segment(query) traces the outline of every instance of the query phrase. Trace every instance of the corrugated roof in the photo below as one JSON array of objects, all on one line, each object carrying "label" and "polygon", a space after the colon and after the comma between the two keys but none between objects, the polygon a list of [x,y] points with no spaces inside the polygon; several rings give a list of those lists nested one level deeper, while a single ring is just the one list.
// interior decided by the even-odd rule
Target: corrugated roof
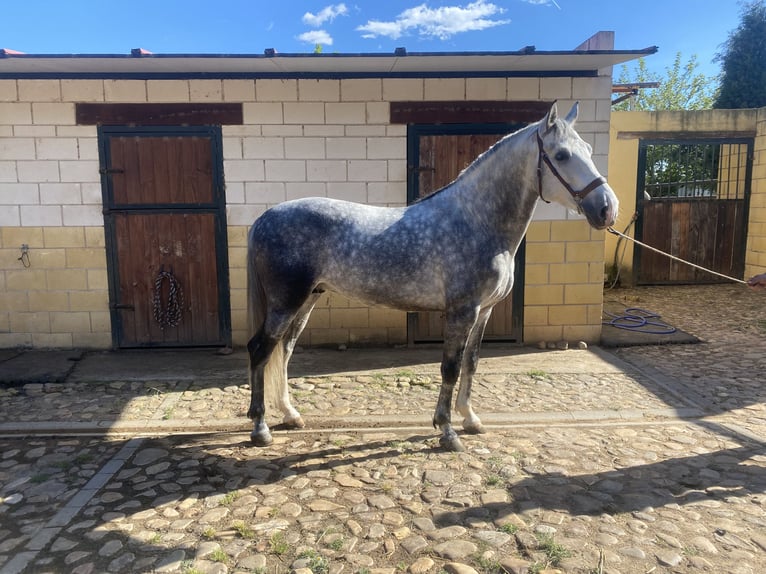
[{"label": "corrugated roof", "polygon": [[599,70],[655,53],[658,49],[653,46],[640,50],[602,50],[536,51],[532,46],[519,51],[497,52],[460,52],[408,53],[400,48],[393,54],[370,53],[348,54],[279,54],[270,49],[263,54],[154,54],[138,48],[131,54],[24,54],[8,50],[0,50],[0,79],[40,78],[133,78],[152,79],[175,78],[277,78],[418,77],[581,75],[596,75]]}]

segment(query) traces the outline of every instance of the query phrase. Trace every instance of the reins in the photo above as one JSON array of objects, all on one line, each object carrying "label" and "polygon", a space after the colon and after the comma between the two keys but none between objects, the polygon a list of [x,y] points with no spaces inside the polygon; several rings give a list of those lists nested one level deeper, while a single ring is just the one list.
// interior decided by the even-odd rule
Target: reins
[{"label": "reins", "polygon": [[712,270],[690,262],[668,253],[646,244],[617,230],[612,227],[608,227],[607,231],[612,234],[629,240],[643,247],[674,260],[692,267],[741,284],[747,284],[746,281],[729,276]]},{"label": "reins", "polygon": [[581,190],[577,191],[568,183],[558,171],[546,152],[544,151],[542,139],[536,130],[536,137],[539,151],[537,173],[539,198],[547,203],[551,203],[543,197],[542,190],[542,166],[544,162],[553,174],[574,198],[579,206],[586,196],[593,190],[607,182],[606,178],[599,176],[592,181]]}]

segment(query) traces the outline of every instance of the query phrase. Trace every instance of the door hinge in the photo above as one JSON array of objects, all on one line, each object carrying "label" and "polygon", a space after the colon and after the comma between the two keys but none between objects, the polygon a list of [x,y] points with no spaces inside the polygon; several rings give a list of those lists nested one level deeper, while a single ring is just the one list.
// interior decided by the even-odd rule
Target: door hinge
[{"label": "door hinge", "polygon": [[135,310],[135,306],[131,304],[111,304],[110,307],[114,310]]},{"label": "door hinge", "polygon": [[125,170],[121,168],[111,168],[103,167],[99,169],[99,173],[103,175],[120,174],[126,173],[125,172]]}]

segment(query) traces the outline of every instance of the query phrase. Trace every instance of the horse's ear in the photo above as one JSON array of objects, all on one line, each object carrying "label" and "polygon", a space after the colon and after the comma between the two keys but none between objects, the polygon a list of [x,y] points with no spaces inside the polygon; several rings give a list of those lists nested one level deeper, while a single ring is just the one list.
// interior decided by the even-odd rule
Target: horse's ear
[{"label": "horse's ear", "polygon": [[555,124],[558,118],[557,107],[555,100],[550,109],[546,115],[541,125],[542,131],[547,131],[551,129]]},{"label": "horse's ear", "polygon": [[576,101],[567,115],[565,119],[568,124],[573,125],[577,118],[579,111],[579,103],[580,102]]}]

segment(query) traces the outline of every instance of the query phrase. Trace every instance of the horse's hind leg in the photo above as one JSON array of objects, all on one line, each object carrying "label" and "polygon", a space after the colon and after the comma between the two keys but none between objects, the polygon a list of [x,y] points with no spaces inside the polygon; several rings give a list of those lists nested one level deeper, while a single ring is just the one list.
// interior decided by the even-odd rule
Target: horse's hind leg
[{"label": "horse's hind leg", "polygon": [[319,293],[313,293],[301,308],[293,320],[282,342],[283,346],[283,361],[281,373],[274,373],[274,376],[282,377],[283,383],[278,386],[279,391],[275,398],[277,407],[284,414],[283,424],[291,428],[303,428],[305,424],[299,412],[292,406],[287,383],[288,371],[288,364],[298,339],[305,327],[316,302],[320,295]]},{"label": "horse's hind leg", "polygon": [[445,330],[445,341],[441,367],[442,383],[433,420],[434,426],[441,429],[440,445],[448,451],[461,451],[465,449],[451,424],[451,404],[454,388],[459,376],[467,341],[477,316],[478,308],[463,309],[459,312],[451,312],[447,314]]},{"label": "horse's hind leg", "polygon": [[469,335],[463,359],[460,377],[460,386],[456,402],[456,409],[463,417],[463,428],[467,433],[476,434],[484,433],[485,430],[478,416],[474,413],[471,403],[471,389],[474,375],[478,365],[481,343],[486,325],[492,311],[492,307],[480,310],[479,316]]},{"label": "horse's hind leg", "polygon": [[251,400],[247,416],[253,420],[254,426],[251,436],[251,442],[257,446],[268,446],[272,441],[272,437],[265,419],[265,409],[264,378],[265,366],[278,342],[277,338],[267,335],[264,327],[261,327],[257,333],[250,339],[247,345],[249,356],[249,381],[251,389]]}]

